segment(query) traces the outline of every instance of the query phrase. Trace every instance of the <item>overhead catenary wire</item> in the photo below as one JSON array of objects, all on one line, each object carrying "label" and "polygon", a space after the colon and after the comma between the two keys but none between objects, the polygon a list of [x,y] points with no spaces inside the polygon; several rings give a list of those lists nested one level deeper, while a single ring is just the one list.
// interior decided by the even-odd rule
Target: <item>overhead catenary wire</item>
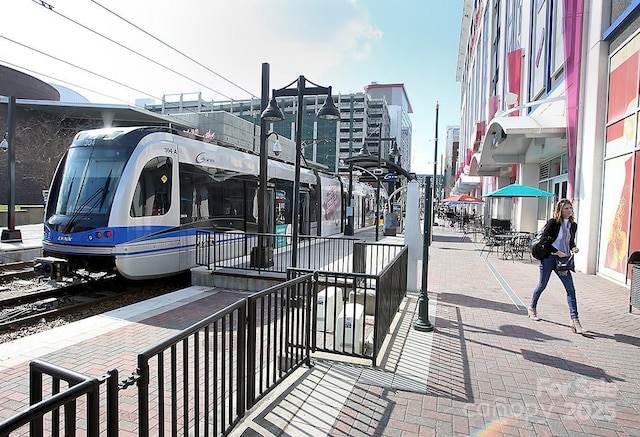
[{"label": "overhead catenary wire", "polygon": [[56,11],[52,5],[41,0],[31,0],[34,2],[42,6],[46,9],[67,20],[83,28],[130,52],[135,54],[152,63],[201,86],[229,100],[233,100],[232,98],[198,81],[181,73],[176,70],[161,63],[137,51],[132,49],[117,41],[63,14]]},{"label": "overhead catenary wire", "polygon": [[53,80],[62,84],[66,84],[95,94],[101,95],[108,98],[119,101],[128,105],[130,104],[128,101],[88,88],[67,81],[38,71],[34,70],[0,59],[0,63],[13,67],[22,71],[24,71],[43,77]]},{"label": "overhead catenary wire", "polygon": [[123,83],[87,69],[85,68],[62,59],[44,52],[35,48],[22,43],[7,37],[0,35],[0,38],[4,39],[18,45],[63,63],[72,67],[76,68],[93,75],[131,90],[154,98],[160,100],[163,98],[155,96],[153,94],[134,88]]},{"label": "overhead catenary wire", "polygon": [[96,1],[97,0],[90,0],[94,3],[105,10],[148,36],[184,57],[230,84],[234,86],[253,97],[258,99],[258,97],[246,89],[221,75],[180,50],[167,43],[130,21]]}]

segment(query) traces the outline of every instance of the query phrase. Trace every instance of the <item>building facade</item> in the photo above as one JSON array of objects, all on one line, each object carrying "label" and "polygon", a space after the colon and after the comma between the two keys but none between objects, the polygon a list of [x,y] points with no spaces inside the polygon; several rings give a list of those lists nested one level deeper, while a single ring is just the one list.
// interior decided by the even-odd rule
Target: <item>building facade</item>
[{"label": "building facade", "polygon": [[[303,120],[303,156],[307,162],[314,163],[330,172],[338,173],[343,168],[340,161],[359,153],[366,139],[368,151],[375,156],[379,153],[377,138],[395,138],[400,154],[400,163],[402,168],[409,170],[410,166],[411,138],[411,122],[409,116],[412,110],[403,84],[372,84],[365,87],[364,92],[332,96],[341,114],[340,123],[318,119],[315,115],[324,102],[326,96],[305,96]],[[166,95],[160,105],[145,105],[146,109],[165,114],[186,114],[224,111],[253,123],[258,133],[260,124],[260,99],[253,99],[226,101],[203,101],[199,93],[188,94]],[[269,124],[267,129],[291,140],[295,140],[297,109],[296,97],[280,97],[277,101],[285,116],[285,120]],[[380,144],[383,159],[387,159],[391,150],[389,140]],[[253,150],[258,150],[257,142]]]},{"label": "building facade", "polygon": [[576,217],[579,223],[578,242],[582,254],[576,260],[577,268],[588,273],[597,273],[623,283],[630,281],[627,260],[632,252],[640,249],[640,208],[633,206],[640,198],[639,141],[637,130],[639,113],[638,94],[640,87],[640,2],[636,0],[465,0],[458,63],[457,78],[461,83],[460,163],[463,170],[458,177],[478,176],[482,179],[474,195],[483,195],[515,182],[540,188],[553,194],[550,198],[489,199],[484,218],[509,219],[516,230],[536,231],[551,214],[554,202],[565,197],[573,200]]}]

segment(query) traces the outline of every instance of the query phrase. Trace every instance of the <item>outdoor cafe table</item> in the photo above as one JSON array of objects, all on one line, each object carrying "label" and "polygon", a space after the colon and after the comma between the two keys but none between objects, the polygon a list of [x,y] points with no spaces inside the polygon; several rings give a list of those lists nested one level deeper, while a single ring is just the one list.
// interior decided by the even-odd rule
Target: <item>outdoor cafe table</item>
[{"label": "outdoor cafe table", "polygon": [[498,256],[502,259],[514,259],[517,257],[522,258],[524,249],[519,243],[521,241],[521,237],[528,237],[531,233],[520,231],[514,231],[495,235],[496,241],[500,242],[499,247],[502,246],[502,254]]}]

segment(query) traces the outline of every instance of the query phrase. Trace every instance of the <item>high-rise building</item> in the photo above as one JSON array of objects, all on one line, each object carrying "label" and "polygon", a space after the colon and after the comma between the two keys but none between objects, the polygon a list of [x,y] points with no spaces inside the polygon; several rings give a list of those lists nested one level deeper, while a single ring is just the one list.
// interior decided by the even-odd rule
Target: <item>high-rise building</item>
[{"label": "high-rise building", "polygon": [[[408,115],[412,111],[403,84],[372,84],[365,87],[365,92],[333,96],[336,106],[340,109],[341,117],[339,122],[318,119],[315,114],[325,101],[326,96],[305,96],[303,120],[303,155],[306,162],[334,173],[340,172],[340,161],[360,152],[366,139],[368,150],[375,155],[379,154],[377,138],[395,138],[400,154],[400,165],[409,171],[411,146],[411,123]],[[200,93],[165,95],[161,104],[146,105],[146,109],[172,115],[189,114],[192,119],[194,113],[203,114],[220,111],[224,111],[248,121],[254,125],[253,145],[243,145],[243,149],[258,150],[258,135],[260,123],[260,99],[254,99],[223,101],[203,101]],[[297,110],[297,97],[283,97],[278,99],[279,105],[285,116],[284,121],[269,123],[267,128],[282,137],[295,141]],[[380,145],[383,159],[387,159],[391,148],[391,141],[385,140]],[[202,134],[208,131],[203,122]]]}]

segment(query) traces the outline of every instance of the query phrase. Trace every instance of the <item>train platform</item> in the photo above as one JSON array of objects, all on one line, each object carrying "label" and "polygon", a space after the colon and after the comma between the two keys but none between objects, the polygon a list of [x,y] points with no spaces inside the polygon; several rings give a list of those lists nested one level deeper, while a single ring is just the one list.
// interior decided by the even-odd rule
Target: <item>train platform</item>
[{"label": "train platform", "polygon": [[[0,241],[0,264],[6,264],[25,261],[30,261],[42,255],[43,223],[17,226],[15,229],[20,230],[21,241],[11,242]],[[2,227],[0,230],[9,229],[6,227]]]},{"label": "train platform", "polygon": [[[232,432],[233,436],[303,436],[552,435],[640,435],[640,313],[629,311],[629,289],[599,276],[574,273],[581,322],[590,332],[581,336],[570,331],[566,296],[558,278],[552,278],[538,305],[541,321],[528,320],[526,307],[538,277],[538,262],[503,260],[493,254],[480,256],[481,246],[453,229],[437,226],[431,247],[428,278],[429,318],[435,329],[431,332],[417,331],[413,325],[418,315],[418,293],[409,293],[392,328],[392,340],[378,367],[314,356],[311,367],[301,367],[257,404]],[[123,376],[136,368],[136,353],[177,332],[209,314],[247,295],[241,292],[193,286],[174,293],[8,343],[0,344],[0,391],[5,396],[0,409],[0,421],[28,406],[28,362],[37,358],[87,374],[98,375],[110,368],[118,368]],[[134,410],[126,412],[133,419],[121,421],[120,435],[136,435]],[[357,237],[370,241],[376,239],[373,227],[357,233]],[[380,229],[381,242],[403,243],[403,236],[384,237]],[[127,408],[135,406],[134,400],[124,399]],[[126,390],[120,396],[136,396]]]}]

